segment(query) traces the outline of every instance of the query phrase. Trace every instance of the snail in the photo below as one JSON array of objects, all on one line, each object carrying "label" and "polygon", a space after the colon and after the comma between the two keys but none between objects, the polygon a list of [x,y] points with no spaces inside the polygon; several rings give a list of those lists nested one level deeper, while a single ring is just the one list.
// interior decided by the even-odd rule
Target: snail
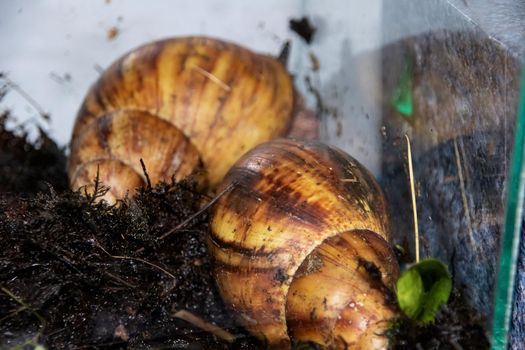
[{"label": "snail", "polygon": [[313,342],[328,348],[381,349],[387,347],[387,339],[382,334],[388,327],[389,319],[395,315],[395,308],[387,297],[387,290],[392,290],[399,274],[397,261],[390,245],[389,218],[384,197],[379,186],[368,171],[354,159],[342,151],[319,142],[280,139],[260,144],[237,161],[224,178],[220,188],[228,188],[212,207],[208,248],[214,262],[214,276],[224,302],[239,315],[240,321],[249,331],[273,348],[289,348],[292,343]]},{"label": "snail", "polygon": [[150,43],[130,52],[112,64],[90,89],[78,113],[73,130],[68,173],[72,189],[90,185],[98,174],[101,182],[111,188],[106,197],[110,201],[120,198],[147,180],[139,160],[143,158],[151,183],[173,179],[178,180],[195,173],[200,184],[214,188],[234,162],[245,152],[254,146],[267,140],[284,135],[290,127],[294,100],[294,92],[291,78],[280,61],[272,57],[259,54],[231,43],[204,37],[181,37]]}]

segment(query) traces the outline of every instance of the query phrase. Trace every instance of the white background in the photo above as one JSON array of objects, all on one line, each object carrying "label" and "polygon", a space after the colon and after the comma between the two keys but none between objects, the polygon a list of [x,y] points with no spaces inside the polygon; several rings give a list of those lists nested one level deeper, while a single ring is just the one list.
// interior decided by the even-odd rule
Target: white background
[{"label": "white background", "polygon": [[[354,57],[379,46],[381,1],[339,0],[322,1],[288,0],[271,0],[243,1],[233,0],[149,1],[98,0],[88,1],[43,0],[39,1],[0,1],[0,70],[36,100],[46,112],[51,113],[52,123],[41,122],[43,126],[59,144],[67,146],[76,113],[88,88],[98,77],[97,67],[104,68],[124,53],[146,42],[173,36],[205,34],[236,42],[254,50],[277,55],[286,40],[293,40],[289,68],[295,76],[298,88],[304,92],[311,107],[315,105],[312,95],[305,92],[304,77],[308,75],[332,107],[341,109],[338,118],[344,121],[342,135],[337,137],[335,118],[323,119],[322,138],[343,148],[374,170],[378,169],[380,144],[376,140],[379,135],[379,117],[374,102],[359,100],[363,93],[355,93],[362,74],[369,81],[377,79],[379,70],[374,59],[358,69],[354,67]],[[2,102],[2,108],[10,108],[21,122],[38,116],[37,110],[12,90]],[[288,20],[307,14],[317,29],[313,43],[309,46],[288,28]],[[321,64],[320,72],[312,72],[309,52],[315,53]],[[113,27],[119,28],[117,36],[111,41],[107,32]],[[335,91],[344,91],[335,99],[330,96]]]}]

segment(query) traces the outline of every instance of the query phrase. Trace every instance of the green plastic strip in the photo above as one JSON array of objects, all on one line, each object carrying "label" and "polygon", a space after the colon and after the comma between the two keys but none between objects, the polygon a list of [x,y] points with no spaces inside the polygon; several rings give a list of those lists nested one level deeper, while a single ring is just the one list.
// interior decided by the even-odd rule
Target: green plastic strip
[{"label": "green plastic strip", "polygon": [[525,138],[525,67],[522,71],[522,82],[518,114],[516,120],[515,137],[507,197],[506,213],[503,237],[502,236],[499,260],[499,270],[497,281],[494,316],[493,319],[493,332],[491,349],[496,350],[507,350],[510,320],[512,310],[514,286],[522,220],[525,183],[525,168],[524,164]]}]

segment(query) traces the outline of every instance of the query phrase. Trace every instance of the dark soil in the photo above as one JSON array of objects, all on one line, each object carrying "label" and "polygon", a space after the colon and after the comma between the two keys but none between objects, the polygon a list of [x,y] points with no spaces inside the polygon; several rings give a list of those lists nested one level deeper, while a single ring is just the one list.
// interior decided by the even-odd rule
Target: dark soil
[{"label": "dark soil", "polygon": [[[205,212],[163,240],[157,239],[197,212],[204,198],[196,192],[194,183],[190,180],[177,184],[161,184],[154,188],[143,188],[133,200],[126,200],[117,207],[110,207],[91,198],[67,190],[64,152],[42,132],[35,144],[28,142],[25,134],[17,135],[5,129],[6,116],[0,122],[0,238],[4,246],[0,256],[0,348],[23,344],[30,345],[42,344],[52,349],[75,348],[166,348],[195,349],[254,348],[256,344],[236,324],[223,305],[213,282],[205,244],[207,217]],[[173,315],[180,310],[186,310],[237,335],[239,340],[232,345]]]},{"label": "dark soil", "polygon": [[[68,190],[65,169],[66,158],[63,152],[43,131],[35,143],[28,142],[25,132],[14,133],[4,128],[7,117],[5,113],[0,122],[0,236],[4,247],[0,255],[0,348],[10,348],[24,343],[27,347],[42,344],[51,349],[78,348],[101,348],[248,349],[264,348],[237,325],[222,303],[212,278],[210,261],[206,250],[207,212],[198,213],[202,203],[209,200],[196,192],[194,183],[190,180],[177,184],[161,184],[153,188],[142,188],[134,199],[124,201],[114,208],[97,202],[96,197],[86,197]],[[488,349],[488,341],[482,329],[456,293],[449,305],[441,312],[435,324],[423,327],[403,318],[398,320],[390,334],[394,349]],[[173,315],[180,310],[186,310],[237,335],[237,342],[231,344]],[[191,217],[195,218],[163,239],[159,238]],[[319,349],[316,344],[297,344],[296,349]],[[100,184],[98,194],[105,190]]]},{"label": "dark soil", "polygon": [[461,349],[468,350],[489,349],[490,345],[487,335],[482,326],[482,320],[474,316],[475,312],[467,306],[458,290],[454,290],[447,305],[445,305],[437,316],[434,323],[424,326],[417,324],[412,320],[402,316],[394,322],[394,326],[391,330],[389,336],[391,340],[390,345],[392,350],[408,350],[412,349],[441,350],[449,349],[454,350]]},{"label": "dark soil", "polygon": [[7,130],[5,126],[10,117],[9,112],[5,111],[0,114],[0,193],[6,192],[21,193],[35,193],[48,190],[51,185],[57,191],[62,191],[67,189],[67,176],[65,172],[66,157],[63,149],[59,148],[55,142],[47,136],[43,130],[39,128],[39,136],[35,142],[29,142],[27,138],[28,132],[22,128],[18,128],[15,130]]}]

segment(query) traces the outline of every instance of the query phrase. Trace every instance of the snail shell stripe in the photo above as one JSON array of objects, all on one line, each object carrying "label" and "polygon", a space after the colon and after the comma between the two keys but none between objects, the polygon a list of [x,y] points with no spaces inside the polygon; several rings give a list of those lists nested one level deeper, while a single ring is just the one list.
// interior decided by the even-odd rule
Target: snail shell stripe
[{"label": "snail shell stripe", "polygon": [[[130,113],[135,118],[119,124],[134,129],[126,132],[134,137],[128,140],[143,143],[152,141],[141,136],[146,127],[153,127],[154,122],[132,124],[143,116],[147,118],[155,116],[169,124],[158,123],[161,129],[155,129],[158,137],[172,137],[176,132],[164,131],[171,125],[181,133],[178,139],[184,138],[197,151],[207,175],[208,183],[212,188],[217,185],[234,162],[244,153],[259,143],[286,134],[291,123],[294,95],[292,81],[284,66],[272,57],[258,54],[237,45],[214,39],[202,37],[182,37],[155,42],[143,46],[125,55],[110,66],[89,91],[78,113],[72,137],[69,173],[71,184],[77,183],[74,176],[79,171],[78,167],[85,159],[78,156],[90,141],[81,135],[95,125],[114,125],[106,131],[90,131],[92,135],[101,132],[112,133],[120,132],[115,122],[111,123],[106,119]],[[161,172],[153,169],[156,165],[156,159],[148,160],[144,155],[136,152],[145,149],[133,144],[120,146],[129,148],[132,159],[121,161],[125,164],[133,163],[135,169],[140,158],[144,159],[150,173]],[[102,135],[98,141],[103,149],[106,145],[104,138],[118,138],[115,136]],[[100,152],[115,160],[115,152],[107,149]],[[157,142],[159,152],[162,142]],[[96,122],[104,118],[107,122]],[[173,174],[163,174],[169,178]],[[188,173],[187,169],[179,175]],[[143,176],[141,171],[136,176]]]},{"label": "snail shell stripe", "polygon": [[[391,288],[398,273],[397,263],[389,244],[389,221],[385,200],[377,183],[364,167],[340,150],[315,142],[300,142],[288,139],[281,139],[260,145],[243,156],[227,174],[221,186],[235,186],[213,206],[209,250],[215,260],[215,274],[220,291],[227,304],[240,314],[244,324],[252,333],[278,347],[290,345],[289,335],[296,341],[305,338],[331,347],[339,337],[329,333],[327,329],[351,327],[364,331],[394,314],[385,303],[383,294],[373,286],[367,273],[358,266],[360,261],[370,261],[380,268],[383,284]],[[350,311],[346,320],[355,323],[351,326],[334,321],[345,313],[342,303],[350,305],[353,299],[355,303],[365,303],[370,312],[357,316]],[[323,271],[331,264],[332,280],[318,279],[316,271]],[[358,336],[344,335],[345,343],[359,342]],[[320,293],[317,298],[310,293],[300,294],[309,288]],[[315,260],[323,262],[316,269],[306,268],[317,264],[307,264]],[[309,328],[317,328],[318,337],[311,338]],[[330,263],[339,254],[342,265]],[[316,320],[323,320],[325,327],[314,326]],[[334,288],[334,282],[338,286],[349,286],[346,291]],[[309,305],[308,311],[302,310],[300,305]],[[322,293],[324,288],[330,289],[332,293]],[[365,294],[369,296],[365,302],[361,300]],[[290,291],[298,298],[292,299]]]}]

